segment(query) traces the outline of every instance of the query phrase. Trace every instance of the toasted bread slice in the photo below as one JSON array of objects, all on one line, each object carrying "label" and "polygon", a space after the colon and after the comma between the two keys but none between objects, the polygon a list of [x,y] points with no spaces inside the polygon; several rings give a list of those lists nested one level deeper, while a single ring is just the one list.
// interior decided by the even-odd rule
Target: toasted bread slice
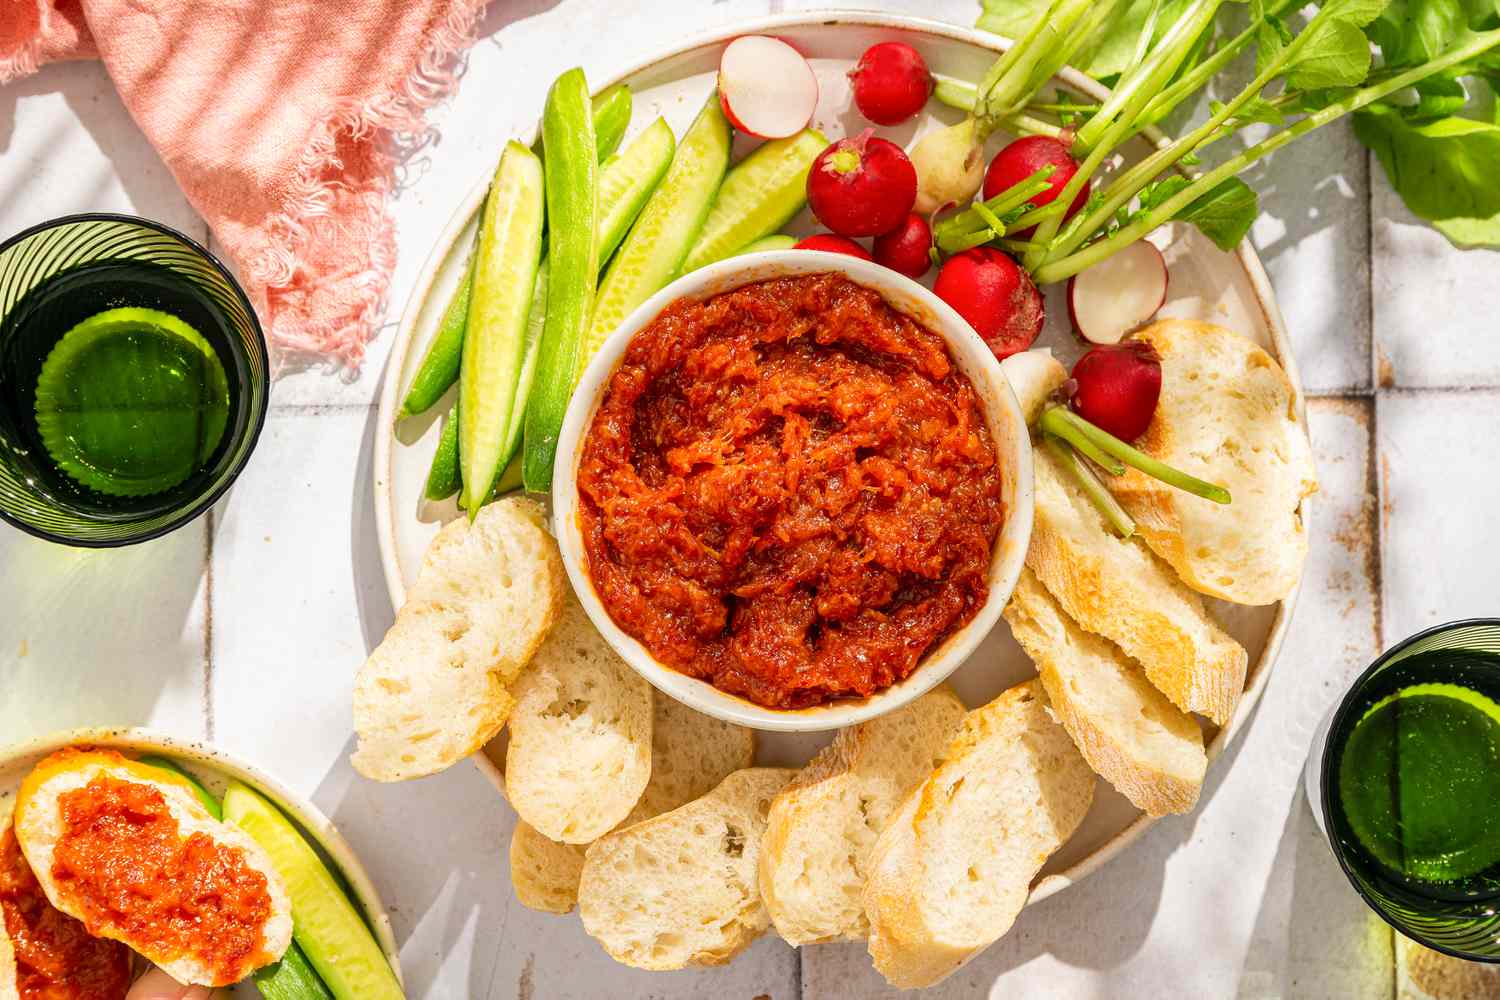
[{"label": "toasted bread slice", "polygon": [[1308,549],[1307,533],[1299,509],[1303,498],[1317,491],[1316,474],[1305,429],[1297,421],[1294,389],[1281,366],[1253,341],[1214,324],[1184,320],[1164,320],[1136,333],[1135,339],[1150,346],[1162,360],[1162,389],[1156,412],[1138,447],[1152,456],[1187,473],[1227,487],[1234,502],[1224,506],[1173,488],[1130,467],[1124,477],[1110,477],[1109,486],[1136,522],[1143,540],[1195,591],[1236,603],[1263,606],[1285,598],[1299,582]]},{"label": "toasted bread slice", "polygon": [[1139,539],[1121,539],[1109,532],[1097,510],[1046,449],[1034,449],[1035,515],[1026,564],[1065,610],[1083,628],[1111,640],[1144,668],[1147,678],[1183,711],[1201,713],[1222,726],[1229,720],[1243,690],[1248,658],[1246,651],[1207,614],[1200,596],[1190,590]]},{"label": "toasted bread slice", "polygon": [[708,794],[677,809],[602,837],[588,848],[579,887],[579,909],[584,927],[616,961],[638,968],[660,970],[727,963],[769,927],[769,917],[761,900],[757,876],[758,854],[771,801],[794,773],[786,768],[750,768],[734,772]]},{"label": "toasted bread slice", "polygon": [[1143,671],[1113,644],[1076,626],[1030,570],[1024,569],[1004,614],[1016,639],[1038,667],[1050,705],[1090,766],[1140,809],[1152,816],[1189,811],[1196,802],[1207,765],[1201,729],[1196,721],[1170,703],[1145,677]]},{"label": "toasted bread slice", "polygon": [[[734,771],[750,767],[755,755],[753,731],[709,717],[653,690],[653,719],[650,781],[620,828],[666,813],[708,793]],[[525,906],[546,912],[567,913],[575,906],[586,845],[562,844],[547,838],[522,821],[513,832],[510,848],[511,875],[518,899]]]},{"label": "toasted bread slice", "polygon": [[607,644],[572,593],[568,593],[559,622],[515,684],[516,705],[508,722],[510,735],[505,770],[507,797],[521,818],[548,839],[565,843],[586,844],[612,829],[626,817],[641,796],[652,771],[652,687]]},{"label": "toasted bread slice", "polygon": [[[67,749],[45,758],[22,783],[16,801],[14,825],[18,843],[49,902],[63,913],[82,921],[91,935],[122,942],[184,984],[218,987],[235,984],[257,969],[279,960],[292,940],[292,912],[286,889],[269,856],[250,836],[233,825],[213,819],[184,780],[108,751]],[[191,894],[197,911],[185,946],[163,938],[160,928],[174,919],[172,914],[151,910],[120,909],[138,900],[122,887],[126,878],[164,881],[169,899],[173,890]],[[217,885],[201,885],[192,874],[185,875],[162,850],[163,825],[170,820],[178,844],[200,834],[214,844]],[[126,853],[120,864],[110,865],[108,857],[90,858],[88,866],[65,860],[75,877],[59,879],[54,865],[60,846],[81,831],[89,831]],[[246,926],[247,917],[226,905],[213,889],[252,886],[262,882],[270,905],[265,916]],[[165,816],[145,823],[133,796],[98,817],[85,810],[79,819],[70,819],[67,811],[91,802],[119,783],[121,795],[143,796],[150,808],[165,808]],[[259,945],[239,955],[239,934],[259,930]],[[107,893],[111,905],[101,907],[90,896]],[[105,879],[85,895],[81,886]],[[125,866],[132,874],[108,874]],[[142,907],[154,901],[140,896]]]},{"label": "toasted bread slice", "polygon": [[877,836],[910,790],[933,771],[963,716],[964,706],[952,689],[943,685],[895,712],[841,731],[773,801],[760,854],[760,892],[779,935],[792,945],[866,937],[869,926],[859,899],[865,880],[865,863]]},{"label": "toasted bread slice", "polygon": [[896,987],[921,988],[941,981],[1009,930],[1025,902],[1032,882],[1047,858],[1065,842],[1089,811],[1096,779],[1064,729],[1050,717],[1039,682],[1031,681],[1004,692],[995,701],[966,715],[937,770],[913,791],[878,838],[870,856],[863,899],[870,925],[869,950],[877,969]]},{"label": "toasted bread slice", "polygon": [[377,781],[397,781],[436,773],[476,751],[500,731],[516,702],[508,687],[537,650],[560,615],[567,582],[556,544],[543,526],[540,508],[531,501],[507,497],[483,508],[472,523],[462,517],[446,525],[430,544],[417,579],[389,632],[360,670],[354,689],[354,720],[359,742],[351,761],[358,772]]}]

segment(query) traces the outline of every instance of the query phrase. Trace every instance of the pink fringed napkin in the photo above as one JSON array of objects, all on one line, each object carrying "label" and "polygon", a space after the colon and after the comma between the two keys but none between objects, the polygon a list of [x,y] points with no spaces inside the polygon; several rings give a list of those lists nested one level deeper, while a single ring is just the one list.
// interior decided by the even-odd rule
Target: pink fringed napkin
[{"label": "pink fringed napkin", "polygon": [[466,45],[484,0],[0,0],[0,83],[33,71],[49,59],[99,57],[131,113],[212,230],[218,249],[233,260],[274,346],[296,355],[357,366],[381,313],[395,255],[393,223],[387,212],[398,139],[424,133],[423,112],[451,85],[451,56]]}]

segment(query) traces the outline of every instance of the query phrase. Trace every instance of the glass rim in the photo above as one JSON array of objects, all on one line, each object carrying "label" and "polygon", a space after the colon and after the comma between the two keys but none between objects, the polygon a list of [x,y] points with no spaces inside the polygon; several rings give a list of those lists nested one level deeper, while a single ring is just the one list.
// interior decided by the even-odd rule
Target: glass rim
[{"label": "glass rim", "polygon": [[73,224],[97,221],[126,223],[157,232],[179,241],[220,275],[242,305],[254,335],[245,346],[260,360],[259,370],[266,373],[266,388],[259,405],[252,408],[243,438],[245,446],[243,455],[227,469],[221,480],[155,528],[111,538],[77,538],[56,533],[25,522],[0,507],[0,521],[42,540],[77,548],[100,549],[117,548],[153,540],[181,528],[203,514],[219,500],[238,479],[256,448],[268,415],[270,358],[259,317],[243,288],[223,262],[198,240],[165,223],[126,213],[93,211],[69,214],[34,224],[0,241],[0,255],[37,233]]},{"label": "glass rim", "polygon": [[1397,932],[1422,946],[1460,960],[1488,964],[1500,964],[1500,954],[1492,957],[1465,953],[1432,941],[1420,934],[1397,924],[1384,910],[1381,903],[1363,888],[1354,873],[1337,838],[1334,834],[1333,807],[1334,768],[1328,750],[1334,734],[1338,732],[1353,708],[1356,694],[1371,677],[1394,658],[1418,642],[1452,631],[1475,627],[1493,627],[1500,631],[1500,617],[1475,617],[1455,620],[1430,626],[1407,637],[1379,654],[1349,686],[1333,712],[1320,754],[1320,805],[1326,840],[1348,883],[1375,914]]}]

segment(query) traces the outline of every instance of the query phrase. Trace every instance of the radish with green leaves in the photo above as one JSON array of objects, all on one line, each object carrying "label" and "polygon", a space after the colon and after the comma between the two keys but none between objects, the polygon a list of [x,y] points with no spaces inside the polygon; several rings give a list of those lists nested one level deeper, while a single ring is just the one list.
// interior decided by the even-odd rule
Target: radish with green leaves
[{"label": "radish with green leaves", "polygon": [[916,49],[905,43],[893,41],[878,43],[865,51],[849,75],[854,101],[863,116],[877,124],[891,126],[907,121],[921,111],[932,91],[934,82],[924,59]]},{"label": "radish with green leaves", "polygon": [[1161,392],[1162,371],[1160,362],[1148,346],[1137,341],[1117,345],[1095,347],[1081,357],[1072,370],[1073,391],[1070,404],[1074,412],[1101,429],[1125,441],[1132,441],[1144,434],[1154,415]]},{"label": "radish with green leaves", "polygon": [[[1078,170],[1078,164],[1070,154],[1068,146],[1059,139],[1048,136],[1025,136],[1006,145],[991,161],[985,175],[982,190],[984,199],[990,199],[1025,181],[1044,168],[1053,168],[1048,176],[1046,189],[1026,200],[1032,208],[1041,208],[1051,203],[1062,193]],[[1087,203],[1090,185],[1085,184],[1078,189],[1065,213],[1065,220],[1077,214]],[[1035,226],[1014,232],[1016,239],[1027,240],[1035,230]]]},{"label": "radish with green leaves", "polygon": [[976,247],[950,257],[940,268],[933,291],[971,325],[1000,360],[1030,347],[1040,333],[1045,319],[1044,301],[1035,284],[1013,259],[1002,252],[988,247]]},{"label": "radish with green leaves", "polygon": [[917,194],[917,174],[905,152],[893,143],[874,136],[871,129],[856,137],[841,139],[827,147],[814,161],[807,180],[807,201],[815,216],[833,232],[846,237],[876,236],[893,230],[904,221],[912,209]]}]

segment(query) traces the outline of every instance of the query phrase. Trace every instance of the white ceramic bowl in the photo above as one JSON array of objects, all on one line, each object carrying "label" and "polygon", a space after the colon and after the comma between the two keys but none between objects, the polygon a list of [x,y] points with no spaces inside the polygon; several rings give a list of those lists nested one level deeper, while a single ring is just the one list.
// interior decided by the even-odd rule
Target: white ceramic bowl
[{"label": "white ceramic bowl", "polygon": [[307,834],[340,875],[363,912],[379,946],[399,980],[401,976],[398,949],[389,918],[373,882],[352,849],[333,824],[316,806],[257,768],[209,744],[139,728],[88,728],[59,732],[23,743],[0,748],[0,827],[7,823],[15,794],[23,778],[45,757],[66,747],[87,746],[116,750],[130,756],[153,755],[170,759],[193,775],[207,790],[221,797],[230,778],[240,781],[269,798]]},{"label": "white ceramic bowl", "polygon": [[[958,668],[995,625],[1017,581],[1029,541],[1033,514],[1031,449],[1023,415],[993,353],[960,316],[925,287],[889,269],[849,256],[802,249],[752,254],[721,261],[680,278],[641,305],[611,335],[586,368],[569,406],[559,440],[552,495],[555,527],[563,559],[575,591],[590,618],[616,651],[657,689],[702,712],[739,725],[779,732],[819,731],[845,727],[897,709],[938,684]],[[657,661],[645,647],[614,624],[592,585],[578,521],[577,472],[582,442],[608,382],[632,338],[672,302],[682,298],[702,300],[762,279],[835,271],[880,294],[889,304],[945,339],[951,358],[975,387],[1001,463],[1005,519],[990,562],[988,600],[971,621],[926,656],[907,679],[868,698],[793,710],[768,709],[681,673]]]}]

